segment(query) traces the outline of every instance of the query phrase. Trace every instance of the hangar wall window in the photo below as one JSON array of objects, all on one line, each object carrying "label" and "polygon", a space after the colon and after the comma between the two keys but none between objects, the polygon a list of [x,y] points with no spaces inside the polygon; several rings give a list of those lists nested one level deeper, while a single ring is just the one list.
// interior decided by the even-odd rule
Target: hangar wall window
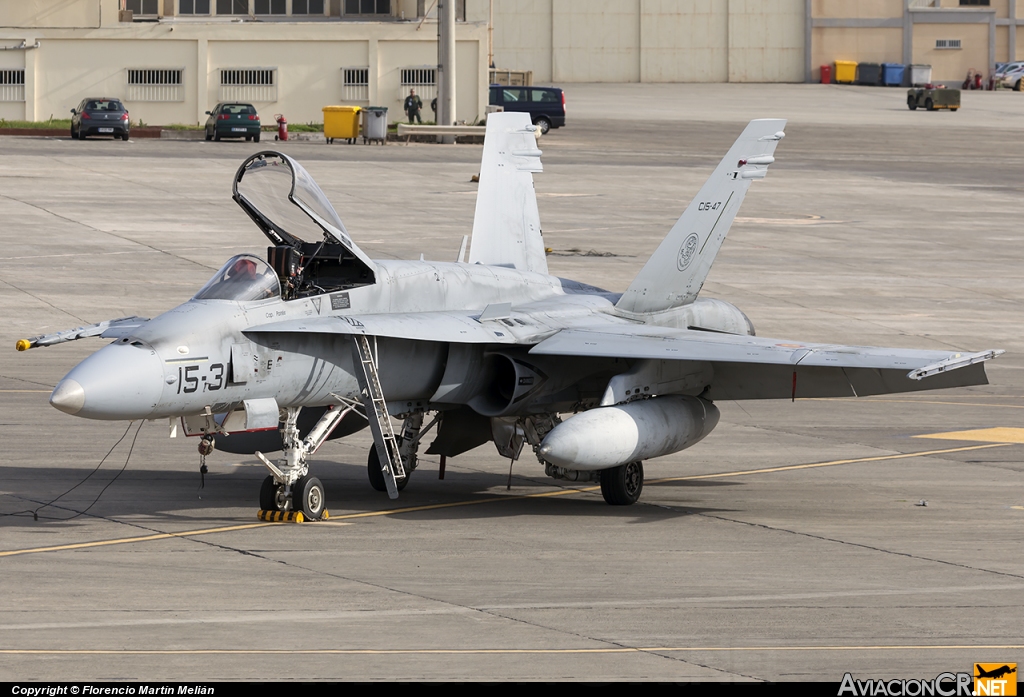
[{"label": "hangar wall window", "polygon": [[324,0],[292,0],[292,15],[325,15],[325,5]]},{"label": "hangar wall window", "polygon": [[246,102],[277,102],[277,68],[237,68],[235,69],[221,69],[220,92],[219,100],[223,102],[235,101]]},{"label": "hangar wall window", "polygon": [[124,9],[132,11],[134,16],[154,16],[158,15],[159,4],[159,0],[125,0],[125,4]]},{"label": "hangar wall window", "polygon": [[990,6],[990,0],[960,0],[959,5],[962,6]]},{"label": "hangar wall window", "polygon": [[284,15],[287,13],[286,0],[254,0],[254,14],[259,15]]},{"label": "hangar wall window", "polygon": [[369,101],[368,88],[368,75],[369,71],[368,67],[352,67],[348,68],[343,68],[343,82],[342,101]]},{"label": "hangar wall window", "polygon": [[391,15],[391,4],[390,0],[345,0],[345,15]]},{"label": "hangar wall window", "polygon": [[127,69],[127,88],[126,101],[133,102],[184,102],[183,69],[164,69],[138,68],[136,69]]},{"label": "hangar wall window", "polygon": [[24,69],[4,69],[0,71],[0,102],[25,102],[25,97],[24,83],[25,77],[25,73]]},{"label": "hangar wall window", "polygon": [[178,15],[210,15],[210,0],[179,0]]},{"label": "hangar wall window", "polygon": [[249,15],[249,0],[217,0],[216,5],[216,11],[218,15]]},{"label": "hangar wall window", "polygon": [[415,89],[425,108],[436,95],[436,67],[401,68],[401,84],[399,98],[404,100],[409,93],[410,89]]},{"label": "hangar wall window", "polygon": [[961,39],[936,39],[935,46],[936,49],[961,49]]}]

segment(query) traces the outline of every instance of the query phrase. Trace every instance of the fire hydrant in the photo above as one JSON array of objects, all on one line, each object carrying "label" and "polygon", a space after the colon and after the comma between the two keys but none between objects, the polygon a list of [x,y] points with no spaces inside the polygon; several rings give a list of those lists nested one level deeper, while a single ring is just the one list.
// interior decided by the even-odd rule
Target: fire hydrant
[{"label": "fire hydrant", "polygon": [[276,114],[275,117],[278,127],[278,134],[275,138],[275,140],[288,141],[288,134],[287,121],[282,114]]}]

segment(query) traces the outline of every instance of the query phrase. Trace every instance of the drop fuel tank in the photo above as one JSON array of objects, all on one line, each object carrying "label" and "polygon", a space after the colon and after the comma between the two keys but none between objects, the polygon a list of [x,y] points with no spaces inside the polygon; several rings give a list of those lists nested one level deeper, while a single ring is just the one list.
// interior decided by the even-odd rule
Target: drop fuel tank
[{"label": "drop fuel tank", "polygon": [[612,406],[595,408],[573,417],[555,427],[542,441],[538,454],[545,461],[558,466],[578,470],[599,470],[678,452],[697,443],[712,431],[719,421],[720,411],[711,401],[691,396],[664,396]]}]

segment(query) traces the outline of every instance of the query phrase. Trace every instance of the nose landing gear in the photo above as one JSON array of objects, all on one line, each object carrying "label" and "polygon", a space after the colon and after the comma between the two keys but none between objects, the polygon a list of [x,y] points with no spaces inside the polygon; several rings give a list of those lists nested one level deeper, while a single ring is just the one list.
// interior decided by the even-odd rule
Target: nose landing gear
[{"label": "nose landing gear", "polygon": [[288,520],[296,522],[326,519],[329,515],[326,509],[324,487],[318,478],[309,476],[307,460],[327,439],[335,428],[349,412],[356,408],[356,402],[346,403],[345,409],[328,408],[304,440],[300,439],[297,424],[300,407],[287,408],[282,437],[284,448],[284,458],[275,463],[259,452],[254,453],[272,473],[263,481],[260,492],[260,518],[264,520]]}]

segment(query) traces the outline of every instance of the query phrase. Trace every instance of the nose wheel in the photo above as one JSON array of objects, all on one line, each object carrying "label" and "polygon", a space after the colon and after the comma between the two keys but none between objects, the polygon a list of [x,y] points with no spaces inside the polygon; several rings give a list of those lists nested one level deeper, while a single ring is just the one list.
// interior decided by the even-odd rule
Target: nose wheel
[{"label": "nose wheel", "polygon": [[260,492],[260,518],[273,521],[286,520],[300,522],[304,520],[318,520],[329,517],[325,507],[325,490],[319,479],[308,474],[307,458],[315,452],[349,411],[355,409],[355,402],[342,409],[329,408],[317,422],[304,440],[300,439],[297,424],[299,408],[288,408],[282,432],[285,457],[277,462],[272,462],[260,452],[254,453],[272,474],[262,481]]},{"label": "nose wheel", "polygon": [[295,482],[292,488],[292,502],[294,507],[303,513],[305,519],[318,520],[325,516],[325,495],[323,486],[318,478],[306,475]]},{"label": "nose wheel", "polygon": [[278,507],[277,498],[279,486],[276,484],[273,476],[267,476],[261,485],[259,501],[261,510],[271,511],[278,510],[282,510]]}]

